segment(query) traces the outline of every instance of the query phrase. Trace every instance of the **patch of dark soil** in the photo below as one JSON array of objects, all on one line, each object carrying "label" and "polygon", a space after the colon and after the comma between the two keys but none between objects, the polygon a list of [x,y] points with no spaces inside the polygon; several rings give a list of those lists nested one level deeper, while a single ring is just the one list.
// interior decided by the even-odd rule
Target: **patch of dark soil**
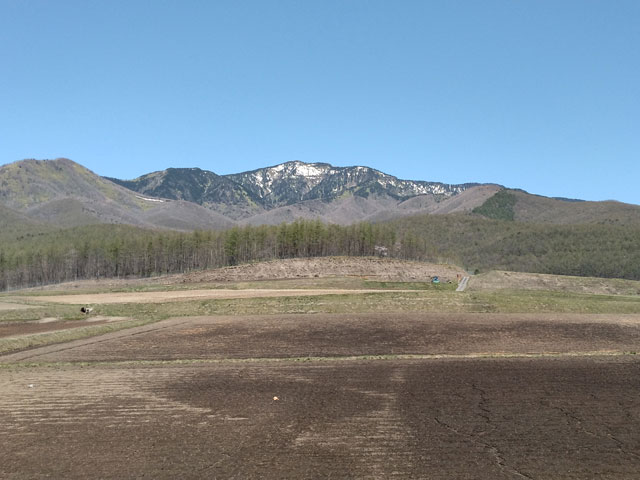
[{"label": "patch of dark soil", "polygon": [[0,477],[5,478],[285,478],[419,478],[440,479],[463,478],[488,479],[539,478],[570,479],[635,479],[640,468],[640,362],[632,357],[610,358],[382,361],[323,364],[313,363],[87,368],[1,370],[0,429],[4,447],[0,452]]},{"label": "patch of dark soil", "polygon": [[62,330],[103,324],[109,322],[106,320],[92,321],[90,324],[85,321],[79,320],[77,321],[54,321],[43,323],[28,321],[30,322],[4,322],[0,323],[0,338],[40,333],[51,332]]}]

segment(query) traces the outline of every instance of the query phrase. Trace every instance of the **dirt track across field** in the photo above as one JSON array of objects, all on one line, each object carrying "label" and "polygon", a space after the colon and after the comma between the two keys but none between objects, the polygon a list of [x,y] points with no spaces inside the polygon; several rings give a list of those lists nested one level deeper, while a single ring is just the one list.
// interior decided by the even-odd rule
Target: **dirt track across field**
[{"label": "dirt track across field", "polygon": [[[203,299],[230,299],[253,298],[288,297],[376,293],[380,294],[381,290],[369,289],[244,289],[240,290],[226,289],[208,289],[206,290],[187,290],[152,292],[99,293],[91,294],[83,294],[27,297],[31,301],[67,304],[105,304],[128,303],[161,303],[175,301],[185,301]],[[415,290],[394,290],[394,292],[415,292]]]}]

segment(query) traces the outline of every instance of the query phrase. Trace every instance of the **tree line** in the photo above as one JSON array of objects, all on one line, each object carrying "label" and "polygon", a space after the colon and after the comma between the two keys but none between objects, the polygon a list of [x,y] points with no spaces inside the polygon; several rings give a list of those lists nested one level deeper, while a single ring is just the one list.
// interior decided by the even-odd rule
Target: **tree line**
[{"label": "tree line", "polygon": [[191,271],[273,259],[326,256],[380,256],[456,264],[472,272],[496,269],[574,275],[628,278],[640,280],[640,227],[593,225],[539,225],[479,218],[463,215],[420,215],[382,223],[363,222],[346,226],[328,224],[315,220],[300,220],[275,226],[244,226],[222,231],[203,231],[185,232],[148,230],[122,225],[96,225],[24,235],[0,245],[0,290],[42,285],[81,279],[121,277],[142,277]]},{"label": "tree line", "polygon": [[225,231],[196,231],[192,232],[154,231],[127,226],[100,225],[76,228],[37,235],[25,235],[8,245],[0,246],[0,290],[56,283],[78,279],[151,276],[233,265],[250,262],[284,258],[345,255],[350,256],[370,256],[376,254],[376,246],[395,244],[395,232],[387,226],[364,223],[342,226],[313,221],[298,220],[292,223],[275,226],[256,226],[234,227]]}]

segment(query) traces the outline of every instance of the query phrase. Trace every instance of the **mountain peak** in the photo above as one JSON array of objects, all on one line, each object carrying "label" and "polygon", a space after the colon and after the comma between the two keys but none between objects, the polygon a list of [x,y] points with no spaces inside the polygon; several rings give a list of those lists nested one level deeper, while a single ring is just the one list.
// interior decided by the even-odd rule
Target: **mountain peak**
[{"label": "mountain peak", "polygon": [[324,174],[332,168],[331,165],[322,163],[307,163],[298,160],[287,162],[265,169],[259,169],[264,170],[271,174],[282,174],[305,177],[316,177]]},{"label": "mountain peak", "polygon": [[175,199],[184,199],[203,205],[222,204],[240,206],[245,213],[259,209],[271,209],[313,200],[329,202],[344,196],[375,197],[391,198],[397,201],[428,194],[436,198],[446,198],[460,193],[473,185],[450,185],[434,182],[403,180],[366,166],[335,167],[328,163],[311,163],[295,160],[275,165],[235,174],[219,176],[212,172],[195,168],[170,169],[145,175],[132,181],[112,180],[121,185],[147,195]]}]

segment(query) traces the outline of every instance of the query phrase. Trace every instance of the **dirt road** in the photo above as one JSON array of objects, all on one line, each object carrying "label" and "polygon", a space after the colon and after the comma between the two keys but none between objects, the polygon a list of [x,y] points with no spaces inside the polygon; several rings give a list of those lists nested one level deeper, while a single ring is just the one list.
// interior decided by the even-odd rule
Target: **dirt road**
[{"label": "dirt road", "polygon": [[[251,298],[286,297],[355,294],[379,293],[384,290],[368,289],[245,289],[241,290],[225,289],[208,289],[206,290],[188,290],[153,292],[102,293],[46,296],[13,297],[18,300],[28,300],[32,302],[38,302],[85,305],[90,304],[145,303],[161,303],[175,301],[185,301],[203,299],[228,299]],[[393,290],[393,292],[414,292],[417,290]]]},{"label": "dirt road", "polygon": [[460,282],[456,290],[457,292],[461,292],[465,291],[466,288],[469,280],[469,277],[468,276],[464,276]]}]

